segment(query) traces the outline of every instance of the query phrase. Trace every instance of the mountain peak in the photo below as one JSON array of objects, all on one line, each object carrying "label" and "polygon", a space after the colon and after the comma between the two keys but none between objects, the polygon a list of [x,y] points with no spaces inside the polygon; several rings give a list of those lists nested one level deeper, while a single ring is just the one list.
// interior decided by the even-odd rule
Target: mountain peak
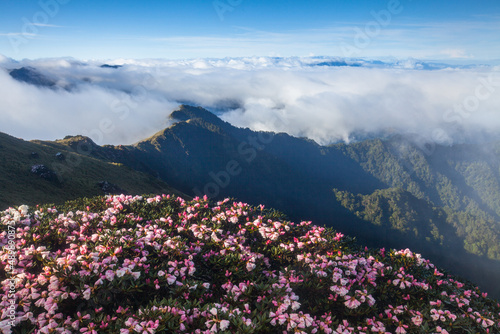
[{"label": "mountain peak", "polygon": [[67,136],[63,139],[56,140],[55,143],[66,145],[74,150],[79,153],[89,154],[94,151],[94,153],[100,149],[100,146],[95,143],[91,138],[85,136],[79,135],[74,136]]},{"label": "mountain peak", "polygon": [[86,136],[81,135],[71,136],[73,135],[69,135],[65,137],[63,138],[65,139],[56,140],[56,142],[62,143],[67,145],[70,146],[74,144],[78,144],[83,143],[87,145],[94,147],[98,146],[92,139]]},{"label": "mountain peak", "polygon": [[193,119],[201,119],[206,122],[216,125],[220,125],[224,122],[218,117],[214,114],[207,110],[201,107],[197,107],[186,105],[181,105],[178,109],[174,111],[170,114],[169,118],[180,122],[186,122]]},{"label": "mountain peak", "polygon": [[56,82],[48,78],[41,73],[37,69],[30,67],[24,67],[12,70],[9,73],[12,78],[18,81],[23,82],[37,86],[52,88],[56,86]]}]

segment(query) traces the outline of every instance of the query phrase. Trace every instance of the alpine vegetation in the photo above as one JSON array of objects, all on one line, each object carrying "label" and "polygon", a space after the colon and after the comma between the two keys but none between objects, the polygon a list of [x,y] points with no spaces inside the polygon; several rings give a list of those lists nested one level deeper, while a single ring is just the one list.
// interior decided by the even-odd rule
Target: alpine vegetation
[{"label": "alpine vegetation", "polygon": [[2,288],[1,328],[3,333],[229,333],[492,333],[500,331],[500,305],[472,285],[447,274],[410,250],[370,249],[358,246],[354,240],[330,228],[317,227],[310,222],[290,223],[279,212],[226,199],[215,203],[199,196],[191,201],[168,195],[148,197],[118,195],[79,199],[57,207],[45,205],[30,208],[23,206],[1,212],[0,257]]}]

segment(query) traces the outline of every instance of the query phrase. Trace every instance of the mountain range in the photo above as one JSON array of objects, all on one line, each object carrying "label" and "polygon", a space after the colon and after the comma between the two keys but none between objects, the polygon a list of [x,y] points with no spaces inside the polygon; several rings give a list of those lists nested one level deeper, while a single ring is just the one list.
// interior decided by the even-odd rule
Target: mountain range
[{"label": "mountain range", "polygon": [[449,146],[421,144],[409,137],[399,135],[384,139],[371,139],[348,144],[340,143],[324,147],[309,139],[293,137],[284,133],[259,132],[233,126],[203,108],[184,105],[170,115],[173,125],[134,145],[100,146],[87,137],[71,136],[55,141],[24,141],[4,134],[0,134],[1,174],[0,203],[1,207],[42,202],[61,202],[68,199],[105,193],[148,193],[173,192],[190,196],[207,195],[214,198],[232,197],[249,203],[261,203],[286,213],[291,220],[312,220],[315,224],[329,226],[353,236],[368,246],[380,247],[409,248],[422,254],[437,264],[473,281],[495,296],[500,297],[500,289],[497,285],[500,274],[500,147],[499,143],[464,144]]}]

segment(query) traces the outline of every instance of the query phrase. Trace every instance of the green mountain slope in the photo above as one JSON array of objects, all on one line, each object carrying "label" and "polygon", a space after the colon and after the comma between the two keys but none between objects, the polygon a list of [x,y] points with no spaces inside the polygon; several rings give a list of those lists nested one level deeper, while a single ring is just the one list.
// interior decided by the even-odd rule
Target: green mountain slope
[{"label": "green mountain slope", "polygon": [[25,141],[0,133],[0,208],[23,204],[48,203],[61,203],[70,199],[100,195],[107,193],[154,193],[168,191],[180,194],[180,193],[162,181],[143,173],[138,172],[120,164],[89,157],[84,150],[77,151],[68,146],[69,139],[56,142]]},{"label": "green mountain slope", "polygon": [[[496,187],[499,177],[494,146],[480,149],[473,145],[460,145],[449,147],[420,148],[413,142],[401,137],[385,140],[370,140],[349,145],[343,144],[324,147],[305,139],[294,138],[285,134],[262,133],[233,127],[203,109],[185,106],[171,115],[180,122],[151,138],[129,148],[127,157],[115,161],[139,161],[151,168],[162,178],[190,194],[210,193],[216,197],[233,196],[248,201],[258,201],[277,208],[289,214],[292,219],[308,219],[343,230],[372,246],[406,247],[411,246],[438,262],[499,292],[495,282],[500,277],[498,240],[499,234],[496,198],[500,193]],[[394,202],[391,214],[382,218],[391,222],[377,226],[376,221],[382,217],[356,215],[339,201],[333,192],[333,188],[359,196],[371,195],[380,190],[394,189],[393,193],[386,194],[387,201]],[[234,175],[228,172],[228,165],[231,161],[240,167]],[[145,164],[152,151],[155,157]],[[139,153],[141,158],[131,158]],[[145,168],[136,164],[133,168]]]},{"label": "green mountain slope", "polygon": [[[376,177],[390,187],[405,190],[415,198],[408,197],[405,202],[420,200],[427,201],[429,205],[441,208],[440,216],[448,225],[453,227],[457,236],[463,239],[464,247],[472,253],[500,261],[499,225],[500,217],[499,157],[496,144],[482,145],[459,145],[452,147],[438,147],[431,153],[425,153],[409,143],[399,138],[386,141],[375,140],[351,145],[341,145],[337,146],[354,159],[368,172]],[[421,220],[425,217],[424,212],[433,212],[429,209],[425,209],[418,216]],[[374,221],[365,215],[365,220]],[[405,209],[399,205],[399,209]]]},{"label": "green mountain slope", "polygon": [[354,236],[368,246],[402,248],[411,247],[436,263],[480,284],[485,289],[500,297],[500,288],[497,283],[500,278],[499,220],[500,184],[498,145],[424,146],[400,136],[384,140],[375,139],[356,143],[321,146],[310,140],[292,137],[286,134],[259,132],[234,127],[202,108],[182,106],[170,116],[178,122],[133,146],[97,146],[84,137],[71,137],[57,143],[45,142],[44,145],[58,147],[65,146],[107,163],[112,162],[125,165],[132,169],[147,173],[191,196],[206,194],[215,198],[234,197],[246,202],[261,203],[287,213],[292,220],[312,220],[321,225],[330,226]]}]

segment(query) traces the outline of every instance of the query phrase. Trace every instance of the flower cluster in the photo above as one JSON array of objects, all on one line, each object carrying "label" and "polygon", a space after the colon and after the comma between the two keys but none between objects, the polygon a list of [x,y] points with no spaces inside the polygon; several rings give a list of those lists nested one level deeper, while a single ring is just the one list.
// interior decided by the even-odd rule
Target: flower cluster
[{"label": "flower cluster", "polygon": [[[428,261],[408,250],[393,251],[361,249],[350,238],[329,228],[319,227],[308,222],[294,223],[286,221],[276,212],[227,199],[213,204],[205,197],[189,201],[167,195],[146,198],[121,195],[76,200],[59,207],[42,206],[30,209],[26,206],[1,212],[0,253],[0,278],[2,282],[0,327],[2,333],[21,332],[48,333],[237,333],[466,333],[492,333],[500,331],[500,305],[478,289],[441,272]],[[15,226],[15,256],[5,249],[10,239],[8,226]]]}]

